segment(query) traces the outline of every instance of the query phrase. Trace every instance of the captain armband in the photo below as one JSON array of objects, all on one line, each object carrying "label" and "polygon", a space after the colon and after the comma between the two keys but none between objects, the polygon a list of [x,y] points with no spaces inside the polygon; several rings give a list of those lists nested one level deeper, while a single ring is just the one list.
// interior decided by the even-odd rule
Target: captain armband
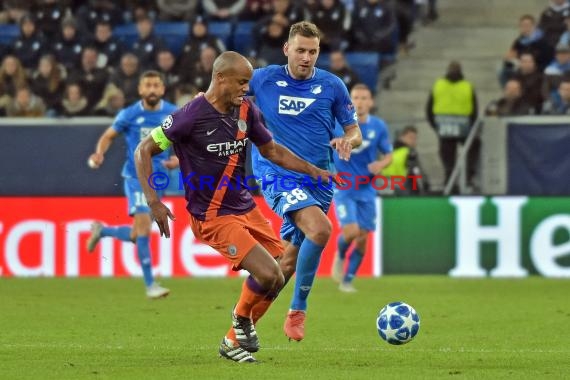
[{"label": "captain armband", "polygon": [[154,141],[159,147],[163,151],[169,148],[172,144],[172,143],[166,136],[163,131],[162,127],[155,127],[151,132],[151,136]]}]

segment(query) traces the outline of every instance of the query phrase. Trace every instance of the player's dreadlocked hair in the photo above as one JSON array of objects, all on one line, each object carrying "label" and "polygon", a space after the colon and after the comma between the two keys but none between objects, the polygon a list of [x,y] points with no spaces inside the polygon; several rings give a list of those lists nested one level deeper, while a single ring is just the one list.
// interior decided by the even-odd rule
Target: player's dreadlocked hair
[{"label": "player's dreadlocked hair", "polygon": [[295,37],[296,35],[300,35],[304,37],[312,38],[317,37],[320,41],[321,37],[321,33],[317,26],[310,22],[306,21],[302,21],[294,24],[290,27],[289,36],[288,38],[291,39]]}]

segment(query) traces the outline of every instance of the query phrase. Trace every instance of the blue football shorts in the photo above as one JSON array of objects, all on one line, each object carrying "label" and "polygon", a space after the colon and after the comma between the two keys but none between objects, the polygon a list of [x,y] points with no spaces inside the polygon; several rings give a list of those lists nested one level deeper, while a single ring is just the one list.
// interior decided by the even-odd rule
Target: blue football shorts
[{"label": "blue football shorts", "polygon": [[326,214],[329,210],[333,194],[333,186],[311,186],[301,180],[291,185],[292,181],[288,180],[286,187],[278,180],[266,179],[261,187],[263,196],[270,207],[276,213],[284,220],[280,232],[281,238],[291,243],[296,246],[300,246],[305,237],[301,230],[295,225],[290,215],[294,211],[316,205]]},{"label": "blue football shorts", "polygon": [[333,199],[334,199],[336,216],[341,226],[356,223],[362,230],[374,231],[376,227],[376,218],[377,214],[376,207],[375,195],[369,198],[365,197],[359,197],[350,191],[345,190],[335,192]]},{"label": "blue football shorts", "polygon": [[[147,204],[146,198],[144,194],[141,186],[137,178],[128,177],[124,179],[124,191],[128,201],[128,215],[131,216],[138,214],[146,213],[150,214],[150,209]],[[163,192],[161,191],[157,191],[160,198]]]}]

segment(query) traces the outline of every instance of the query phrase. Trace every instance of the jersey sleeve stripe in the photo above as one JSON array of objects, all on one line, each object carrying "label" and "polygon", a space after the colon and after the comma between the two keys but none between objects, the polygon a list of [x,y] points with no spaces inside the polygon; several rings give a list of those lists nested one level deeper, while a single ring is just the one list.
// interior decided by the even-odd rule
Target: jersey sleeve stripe
[{"label": "jersey sleeve stripe", "polygon": [[[239,154],[233,154],[230,158],[224,169],[224,171],[217,184],[213,195],[205,215],[205,220],[210,220],[216,217],[226,193],[228,186],[220,186],[220,182],[225,178],[230,178],[232,177],[239,160]],[[244,101],[240,107],[240,114],[239,119],[247,121],[247,116],[249,112],[249,102]],[[242,131],[238,129],[236,140],[242,139],[246,137],[246,130]]]}]

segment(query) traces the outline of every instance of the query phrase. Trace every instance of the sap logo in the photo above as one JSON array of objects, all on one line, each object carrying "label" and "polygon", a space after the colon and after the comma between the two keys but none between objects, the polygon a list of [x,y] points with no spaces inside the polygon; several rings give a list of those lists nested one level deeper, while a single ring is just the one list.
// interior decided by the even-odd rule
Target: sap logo
[{"label": "sap logo", "polygon": [[311,105],[316,99],[293,97],[281,95],[279,98],[279,114],[298,115]]}]

